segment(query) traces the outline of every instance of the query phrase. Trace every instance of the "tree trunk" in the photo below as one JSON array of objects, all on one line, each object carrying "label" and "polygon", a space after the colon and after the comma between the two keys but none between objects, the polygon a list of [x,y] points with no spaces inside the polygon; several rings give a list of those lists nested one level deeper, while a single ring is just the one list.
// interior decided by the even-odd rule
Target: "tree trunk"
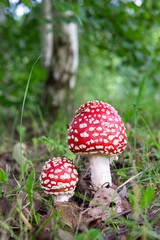
[{"label": "tree trunk", "polygon": [[53,0],[43,0],[42,5],[42,10],[43,20],[44,22],[42,26],[42,46],[43,58],[42,56],[43,65],[48,69],[50,68],[52,56],[53,48],[53,25],[52,20],[53,22],[52,10]]},{"label": "tree trunk", "polygon": [[[64,103],[70,94],[70,90],[75,87],[77,67],[78,67],[78,32],[76,23],[71,22],[67,24],[62,21],[62,17],[66,19],[72,15],[72,11],[68,11],[63,14],[63,16],[56,12],[55,16],[58,18],[58,23],[53,25],[53,29],[54,35],[52,42],[52,46],[50,46],[50,42],[49,35],[45,34],[46,35],[43,39],[43,47],[45,55],[44,60],[44,66],[48,68],[48,78],[46,84],[46,97],[49,102],[52,102],[52,105],[58,107],[56,106],[64,105]],[[46,14],[50,12],[48,10],[43,12],[46,15],[45,19],[51,16]],[[43,0],[43,4],[48,1],[50,2],[53,0]],[[47,23],[45,27],[47,30]],[[52,54],[50,58],[51,52]],[[51,5],[50,8],[51,10]],[[44,35],[44,30],[43,33]]]}]

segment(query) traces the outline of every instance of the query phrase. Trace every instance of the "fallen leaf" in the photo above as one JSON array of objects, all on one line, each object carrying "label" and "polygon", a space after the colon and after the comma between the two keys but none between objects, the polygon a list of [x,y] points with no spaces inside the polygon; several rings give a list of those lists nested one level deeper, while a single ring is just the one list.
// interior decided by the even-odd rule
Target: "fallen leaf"
[{"label": "fallen leaf", "polygon": [[106,220],[113,215],[120,213],[126,210],[130,207],[129,202],[127,206],[127,200],[121,197],[116,191],[111,188],[101,188],[96,191],[96,192],[93,199],[91,201],[89,205],[90,208],[87,213],[92,221],[95,219],[99,219],[99,218],[105,221]]},{"label": "fallen leaf", "polygon": [[[62,210],[61,218],[63,222],[67,224],[70,228],[75,228],[77,225],[79,220],[80,212],[81,209],[75,204],[77,203],[71,202],[66,202],[62,203],[56,203],[55,207],[58,212],[60,212]],[[82,220],[83,222],[83,219]]]}]

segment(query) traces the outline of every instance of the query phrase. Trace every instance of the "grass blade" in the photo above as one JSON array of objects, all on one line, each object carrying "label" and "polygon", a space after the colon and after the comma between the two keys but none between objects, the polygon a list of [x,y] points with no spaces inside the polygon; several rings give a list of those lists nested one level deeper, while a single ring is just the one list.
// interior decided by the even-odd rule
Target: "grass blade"
[{"label": "grass blade", "polygon": [[[23,119],[24,111],[25,104],[26,100],[29,87],[32,74],[34,68],[37,62],[38,62],[42,55],[40,55],[36,60],[33,65],[30,72],[29,77],[27,81],[27,83],[23,99],[21,111],[20,122],[20,127],[22,128]],[[22,135],[20,132],[20,145],[21,159],[22,157]],[[21,179],[25,178],[24,177],[23,163],[22,165],[21,163]]]}]

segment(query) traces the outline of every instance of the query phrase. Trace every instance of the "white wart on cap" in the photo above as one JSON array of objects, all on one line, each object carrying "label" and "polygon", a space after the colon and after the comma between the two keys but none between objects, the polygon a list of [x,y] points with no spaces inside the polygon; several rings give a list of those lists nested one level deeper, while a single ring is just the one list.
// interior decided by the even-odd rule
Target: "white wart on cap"
[{"label": "white wart on cap", "polygon": [[73,196],[76,186],[78,179],[78,175],[77,171],[72,163],[66,158],[56,157],[58,158],[52,158],[47,161],[43,167],[42,170],[40,178],[41,186],[47,194],[53,194],[57,197],[55,197],[55,202],[62,201],[68,201],[71,196]]},{"label": "white wart on cap", "polygon": [[72,152],[77,153],[81,152],[96,153],[98,152],[106,154],[117,154],[121,152],[125,149],[127,143],[126,138],[125,128],[123,123],[120,117],[115,109],[110,105],[106,103],[95,101],[89,101],[89,102],[81,106],[77,111],[70,124],[67,139],[69,148]]},{"label": "white wart on cap", "polygon": [[[67,139],[69,148],[72,152],[77,153],[88,153],[93,155],[100,154],[114,156],[120,153],[125,149],[127,141],[126,140],[126,134],[124,125],[120,117],[115,109],[110,105],[106,103],[97,101],[90,101],[81,106],[76,112],[73,118],[70,123],[68,133]],[[102,183],[103,181],[98,182],[98,187]],[[108,180],[111,185],[111,176]],[[91,179],[92,177],[92,173],[91,171]]]}]

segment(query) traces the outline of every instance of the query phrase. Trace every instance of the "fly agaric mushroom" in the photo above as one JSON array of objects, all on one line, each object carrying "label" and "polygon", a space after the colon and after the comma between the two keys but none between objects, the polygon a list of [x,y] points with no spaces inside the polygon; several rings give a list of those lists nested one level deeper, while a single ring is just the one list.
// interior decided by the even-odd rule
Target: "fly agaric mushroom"
[{"label": "fly agaric mushroom", "polygon": [[78,174],[76,169],[75,169],[73,164],[65,157],[58,157],[56,158],[52,158],[48,160],[42,168],[42,170],[40,178],[41,186],[44,190],[44,192],[48,194],[55,195],[55,202],[61,202],[68,201],[70,197],[72,197],[74,193],[78,179]]},{"label": "fly agaric mushroom", "polygon": [[97,101],[90,101],[81,106],[76,112],[73,118],[70,123],[68,133],[67,139],[70,150],[74,153],[84,153],[90,154],[89,158],[90,162],[91,176],[91,181],[94,188],[96,189],[102,186],[107,183],[110,185],[112,185],[110,169],[110,163],[112,160],[117,158],[117,154],[121,153],[125,148],[127,143],[126,138],[125,128],[123,123],[120,117],[115,109],[110,105],[106,103]]}]

